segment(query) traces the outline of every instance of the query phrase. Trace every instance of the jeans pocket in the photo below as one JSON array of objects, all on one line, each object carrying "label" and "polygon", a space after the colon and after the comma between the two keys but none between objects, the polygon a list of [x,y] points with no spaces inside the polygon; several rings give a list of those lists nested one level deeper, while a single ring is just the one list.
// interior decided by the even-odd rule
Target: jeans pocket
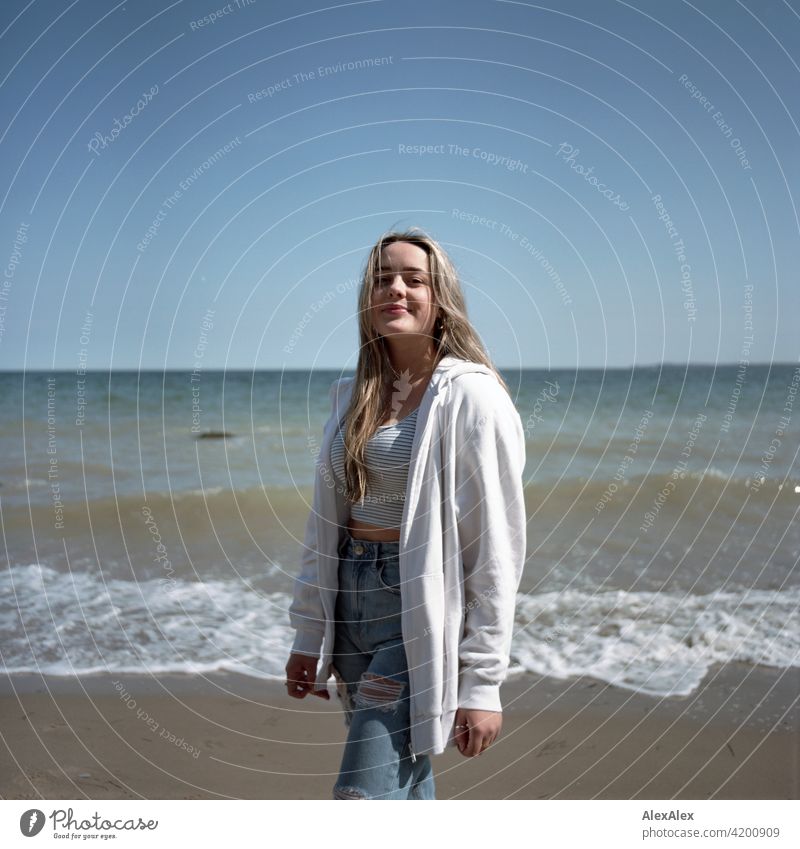
[{"label": "jeans pocket", "polygon": [[395,557],[391,557],[379,561],[377,572],[377,579],[380,587],[388,592],[398,596],[401,594],[399,568],[399,559]]}]

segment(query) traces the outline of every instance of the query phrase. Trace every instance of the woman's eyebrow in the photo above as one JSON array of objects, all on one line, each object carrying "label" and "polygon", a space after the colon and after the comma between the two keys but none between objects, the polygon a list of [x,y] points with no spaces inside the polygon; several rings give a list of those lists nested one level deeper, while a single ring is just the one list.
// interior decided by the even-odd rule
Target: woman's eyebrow
[{"label": "woman's eyebrow", "polygon": [[[403,271],[417,272],[428,275],[431,273],[424,269],[417,267],[408,266],[401,269]],[[392,272],[392,268],[381,268],[380,271],[381,274],[388,274]]]}]

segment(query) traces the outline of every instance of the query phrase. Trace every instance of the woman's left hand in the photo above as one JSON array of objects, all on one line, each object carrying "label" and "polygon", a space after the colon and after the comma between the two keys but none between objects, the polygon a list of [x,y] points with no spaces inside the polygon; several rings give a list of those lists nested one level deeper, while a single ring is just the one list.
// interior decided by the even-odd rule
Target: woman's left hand
[{"label": "woman's left hand", "polygon": [[458,708],[456,713],[454,738],[460,753],[466,757],[473,757],[479,755],[499,737],[502,726],[502,712]]}]

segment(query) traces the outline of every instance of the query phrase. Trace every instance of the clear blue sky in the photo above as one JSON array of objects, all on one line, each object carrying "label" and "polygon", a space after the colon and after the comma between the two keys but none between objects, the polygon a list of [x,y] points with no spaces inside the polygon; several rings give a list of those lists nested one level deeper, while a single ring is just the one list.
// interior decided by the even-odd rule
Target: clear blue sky
[{"label": "clear blue sky", "polygon": [[[520,2],[264,2],[29,2],[4,0],[0,14],[2,94],[0,368],[180,368],[194,365],[199,340],[204,368],[353,368],[356,354],[355,283],[370,244],[389,226],[422,226],[446,245],[461,272],[471,317],[501,367],[600,367],[659,362],[736,362],[744,349],[751,362],[798,360],[798,238],[800,6],[797,2],[555,0],[539,5]],[[432,146],[424,156],[409,151],[413,146]],[[463,220],[454,209],[485,222]]]}]

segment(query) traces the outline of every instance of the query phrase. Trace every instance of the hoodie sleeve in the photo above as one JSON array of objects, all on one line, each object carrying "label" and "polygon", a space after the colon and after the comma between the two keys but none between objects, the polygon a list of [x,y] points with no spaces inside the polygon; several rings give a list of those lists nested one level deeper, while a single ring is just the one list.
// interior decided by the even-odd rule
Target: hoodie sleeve
[{"label": "hoodie sleeve", "polygon": [[[315,480],[312,507],[306,523],[299,571],[294,584],[293,600],[289,607],[289,617],[291,626],[296,632],[291,652],[310,656],[319,657],[325,630],[325,617],[319,587],[317,527],[317,519],[320,509],[320,488],[323,484],[320,472],[320,456],[315,461]],[[337,380],[333,382],[329,391],[332,409],[331,416],[336,415],[335,404]]]},{"label": "hoodie sleeve", "polygon": [[520,416],[504,388],[493,377],[476,373],[468,375],[464,399],[457,415],[456,434],[459,444],[455,473],[457,522],[464,577],[464,625],[459,646],[459,707],[496,711],[502,711],[499,691],[507,673],[515,615],[515,602],[526,554],[526,516],[522,481],[525,462],[525,440]]},{"label": "hoodie sleeve", "polygon": [[306,523],[300,569],[295,581],[293,599],[289,609],[290,623],[296,633],[290,652],[319,657],[324,634],[325,622],[318,582],[317,538],[316,525],[316,499]]}]

